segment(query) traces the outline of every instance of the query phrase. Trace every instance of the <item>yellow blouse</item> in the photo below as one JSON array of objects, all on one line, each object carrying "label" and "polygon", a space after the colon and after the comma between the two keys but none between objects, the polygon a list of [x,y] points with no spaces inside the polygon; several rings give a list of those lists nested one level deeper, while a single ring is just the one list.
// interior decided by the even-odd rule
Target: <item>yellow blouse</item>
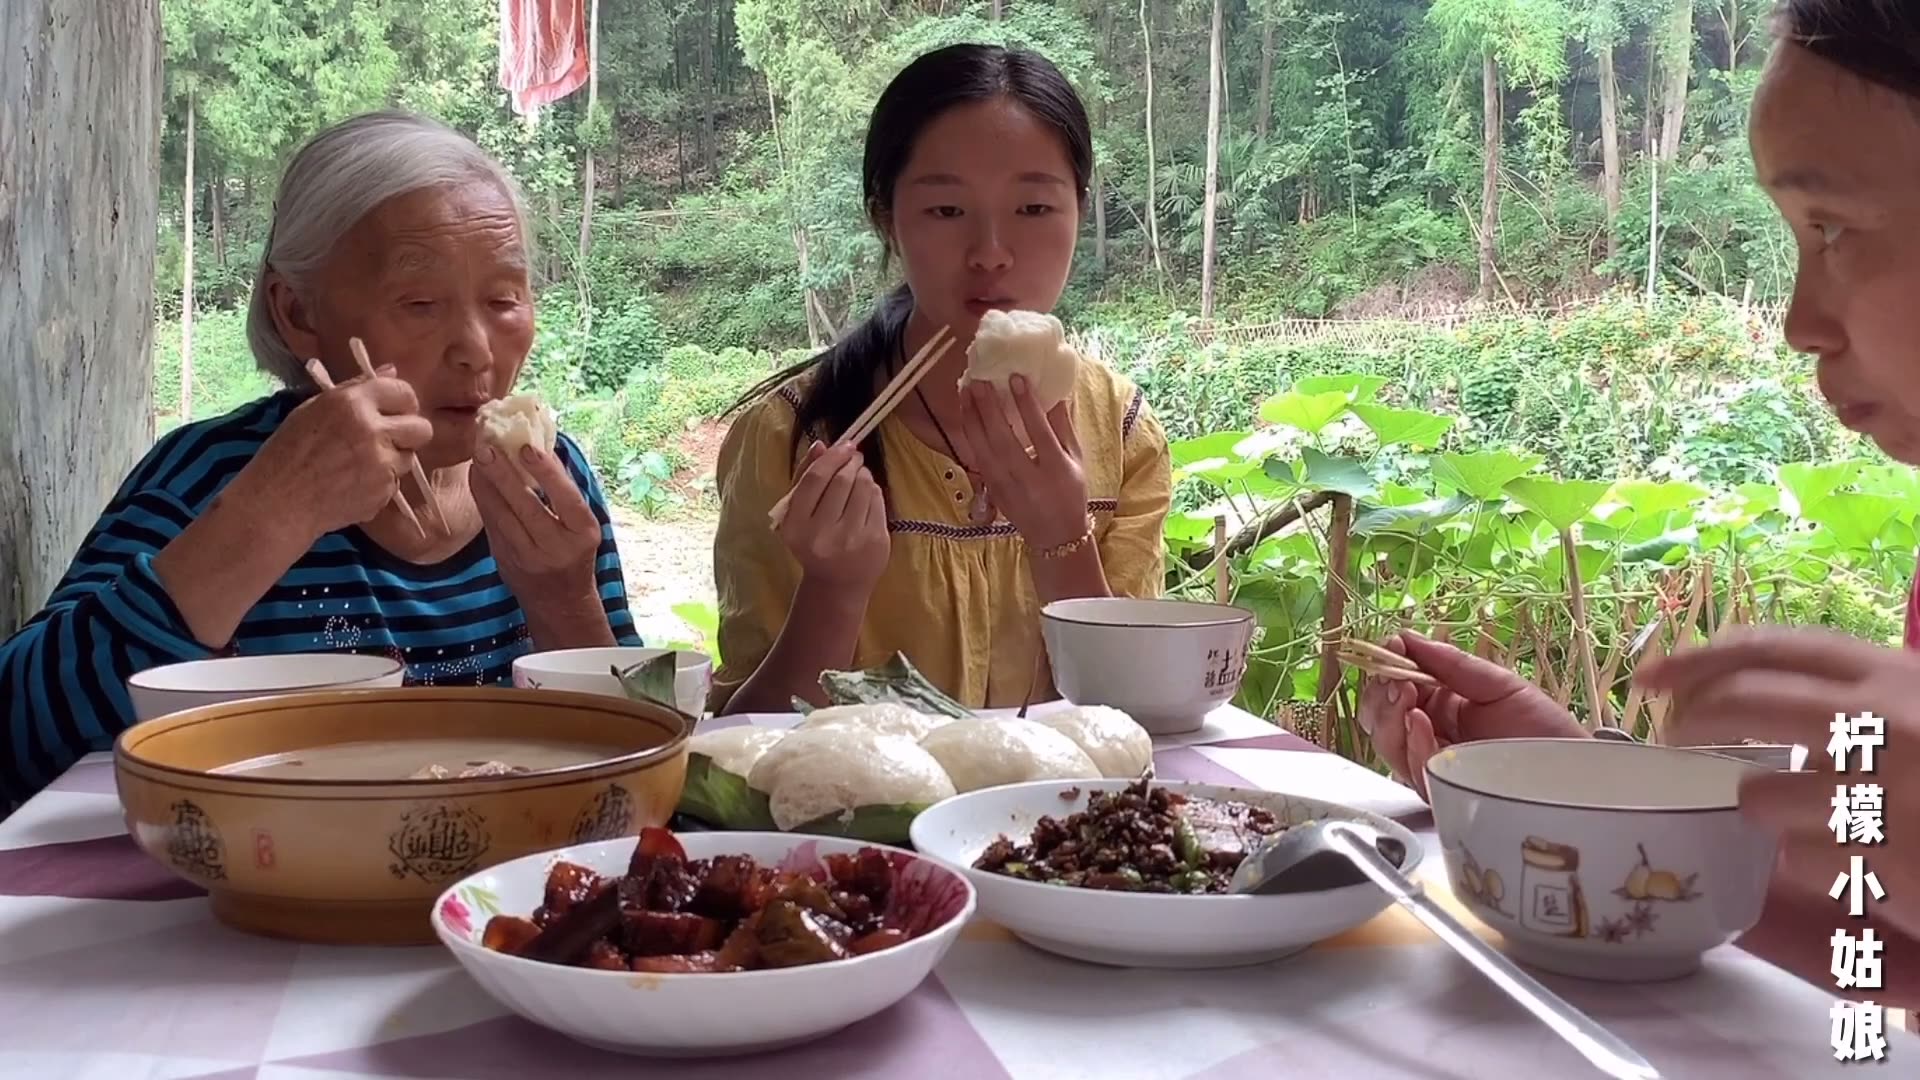
[{"label": "yellow blouse", "polygon": [[[971,525],[966,516],[974,495],[963,468],[916,437],[901,419],[890,417],[880,426],[890,504],[891,557],[869,605],[857,644],[855,668],[874,667],[900,651],[934,684],[970,708],[1017,707],[1026,697],[1043,653],[1038,606],[1024,544],[1011,524]],[[768,512],[798,479],[792,438],[804,373],[748,409],[733,425],[718,456],[716,478],[721,507],[714,550],[722,666],[714,675],[711,705],[717,712],[766,657],[783,626],[800,577],[800,567],[769,526]],[[1108,584],[1115,595],[1152,598],[1161,594],[1165,575],[1163,529],[1172,491],[1167,437],[1136,386],[1101,361],[1081,362],[1072,413],[1083,454],[1094,529]]]}]

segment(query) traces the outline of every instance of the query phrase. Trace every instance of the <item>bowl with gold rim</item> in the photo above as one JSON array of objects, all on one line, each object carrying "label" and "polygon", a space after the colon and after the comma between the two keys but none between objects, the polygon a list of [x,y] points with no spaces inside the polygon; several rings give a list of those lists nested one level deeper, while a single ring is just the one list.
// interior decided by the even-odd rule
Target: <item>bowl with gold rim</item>
[{"label": "bowl with gold rim", "polygon": [[1583,738],[1512,738],[1465,742],[1441,750],[1425,766],[1431,804],[1452,890],[1477,917],[1500,934],[1503,946],[1518,962],[1559,974],[1608,981],[1655,981],[1681,977],[1699,969],[1706,954],[1734,940],[1760,920],[1774,864],[1778,837],[1740,813],[1741,781],[1771,771],[1769,764],[1675,747]]},{"label": "bowl with gold rim", "polygon": [[433,899],[454,880],[509,860],[555,847],[630,836],[669,820],[684,784],[689,721],[660,706],[601,695],[495,687],[457,688],[416,687],[291,694],[208,705],[141,722],[121,734],[114,749],[116,780],[128,830],[138,847],[175,873],[208,891],[215,916],[236,929],[315,943],[428,944],[435,939],[428,915]]}]

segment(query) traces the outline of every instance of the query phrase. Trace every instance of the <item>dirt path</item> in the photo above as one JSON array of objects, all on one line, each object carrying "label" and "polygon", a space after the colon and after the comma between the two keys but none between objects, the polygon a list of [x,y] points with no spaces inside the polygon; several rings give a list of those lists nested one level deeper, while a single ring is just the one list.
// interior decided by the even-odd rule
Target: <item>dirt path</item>
[{"label": "dirt path", "polygon": [[641,634],[649,643],[694,639],[697,635],[670,610],[674,605],[691,601],[711,604],[714,600],[712,564],[713,519],[705,514],[690,513],[670,520],[651,520],[616,506],[612,513],[630,604]]},{"label": "dirt path", "polygon": [[716,460],[727,429],[721,422],[704,421],[691,426],[677,442],[685,461],[673,485],[682,502],[680,508],[657,520],[616,505],[611,509],[630,602],[641,636],[650,643],[697,640],[698,634],[670,610],[676,605],[691,602],[711,605],[714,601],[712,546],[717,514],[710,492]]}]

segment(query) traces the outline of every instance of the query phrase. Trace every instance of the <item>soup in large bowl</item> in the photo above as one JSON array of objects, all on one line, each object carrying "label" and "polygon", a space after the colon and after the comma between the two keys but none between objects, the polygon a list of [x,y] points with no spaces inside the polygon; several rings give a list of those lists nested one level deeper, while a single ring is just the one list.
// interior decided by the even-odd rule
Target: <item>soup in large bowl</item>
[{"label": "soup in large bowl", "polygon": [[142,850],[209,892],[215,916],[239,929],[314,942],[408,944],[432,942],[430,901],[452,881],[507,860],[566,845],[632,836],[668,820],[680,795],[686,769],[686,721],[663,707],[604,696],[497,688],[410,688],[289,695],[225,703],[176,713],[131,727],[115,744],[116,776],[129,831]]}]

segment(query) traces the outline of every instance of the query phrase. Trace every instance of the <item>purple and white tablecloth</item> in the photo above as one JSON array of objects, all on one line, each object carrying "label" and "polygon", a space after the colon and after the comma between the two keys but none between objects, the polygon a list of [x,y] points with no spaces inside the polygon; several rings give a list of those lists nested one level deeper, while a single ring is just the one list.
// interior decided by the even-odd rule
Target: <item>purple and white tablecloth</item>
[{"label": "purple and white tablecloth", "polygon": [[[807,1075],[982,1080],[1000,1077],[1199,1078],[1574,1078],[1595,1075],[1583,1060],[1396,908],[1354,931],[1282,962],[1241,970],[1188,972],[1117,970],[1063,960],[1021,945],[999,927],[977,920],[924,986],[893,1010],[817,1043],[756,1058],[656,1062],[593,1051],[513,1017],[481,992],[441,950],[304,946],[249,937],[214,923],[201,893],[138,853],[124,831],[109,756],[87,758],[0,825],[0,1079],[108,1080],[564,1077],[786,1078]],[[1614,986],[1548,977],[1544,980],[1628,1040],[1671,1079],[1767,1080],[1853,1074],[1828,1049],[1830,995],[1731,947],[1715,952],[1697,976],[1660,985]],[[1196,735],[1161,741],[1155,758],[1161,777],[1226,782],[1327,798],[1398,817],[1423,834],[1431,853],[1422,870],[1431,893],[1471,921],[1451,897],[1423,805],[1411,791],[1236,711],[1224,708]],[[1887,1065],[1903,1076],[1920,1066],[1920,1039],[1891,1031]]]}]

